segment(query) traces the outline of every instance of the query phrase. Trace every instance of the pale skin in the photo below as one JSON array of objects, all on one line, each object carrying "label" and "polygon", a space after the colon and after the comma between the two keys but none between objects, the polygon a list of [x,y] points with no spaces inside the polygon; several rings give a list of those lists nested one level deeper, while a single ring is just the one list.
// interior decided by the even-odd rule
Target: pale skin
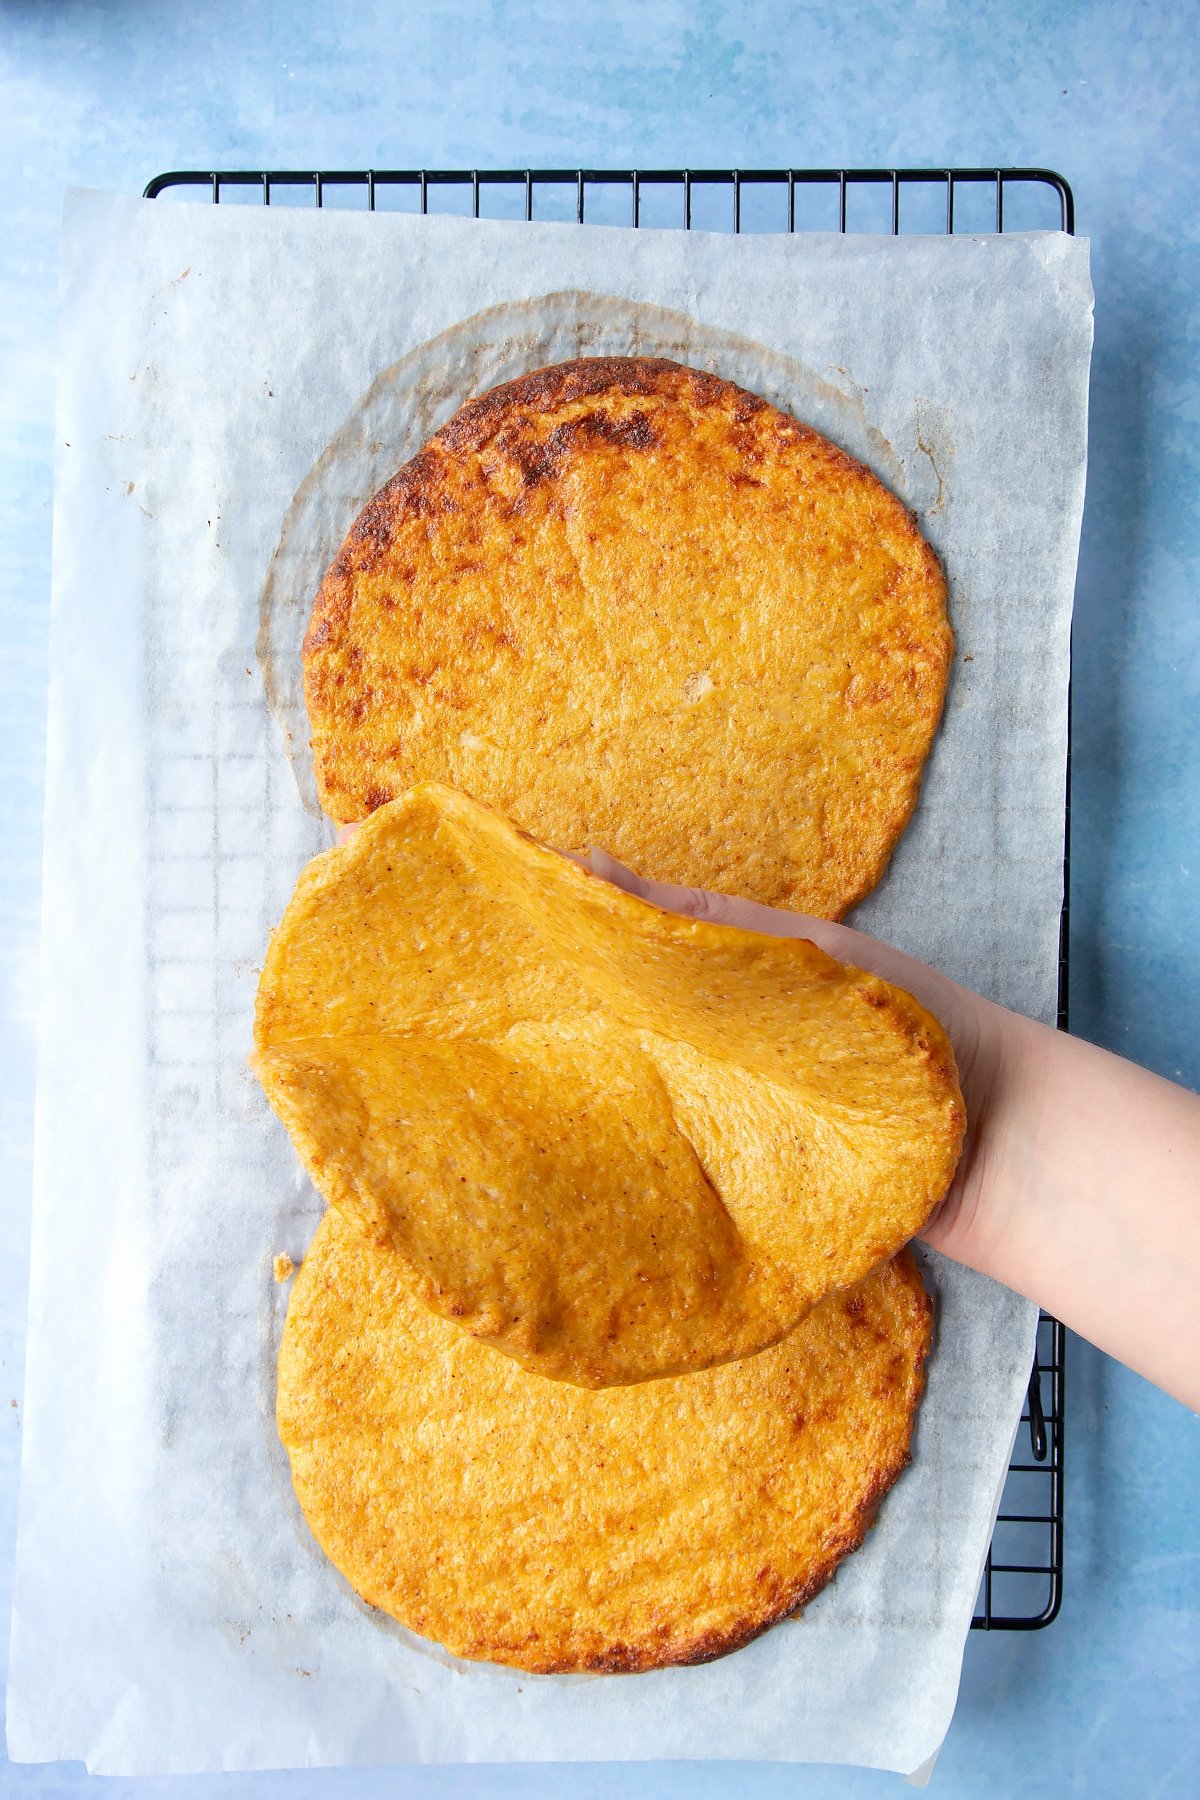
[{"label": "pale skin", "polygon": [[921,1235],[933,1248],[1021,1293],[1194,1410],[1200,1410],[1200,1097],[1091,1044],[1005,1010],[905,954],[849,927],[715,893],[648,881],[595,848],[583,862],[593,873],[666,910],[768,934],[809,939],[838,960],[873,972],[911,993],[941,1022],[953,1045],[969,1121],[966,1141],[954,1183]]},{"label": "pale skin", "polygon": [[722,895],[646,881],[598,849],[588,859],[593,872],[664,909],[770,934],[808,938],[838,960],[864,968],[907,990],[941,1021],[954,1048],[970,1124],[955,1182],[921,1236],[939,1251],[1029,1297],[1088,1339],[1189,1406],[1200,1411],[1200,1097],[1093,1045],[1008,1011],[895,949],[849,927]]}]

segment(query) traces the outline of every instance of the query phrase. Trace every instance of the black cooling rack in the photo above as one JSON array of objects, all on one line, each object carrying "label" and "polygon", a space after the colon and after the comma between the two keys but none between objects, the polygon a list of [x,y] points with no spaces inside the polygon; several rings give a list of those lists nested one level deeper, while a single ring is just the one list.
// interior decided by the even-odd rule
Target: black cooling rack
[{"label": "black cooling rack", "polygon": [[[198,198],[211,203],[281,204],[518,219],[751,231],[996,233],[1032,229],[1074,230],[1074,202],[1069,184],[1054,171],[1034,168],[810,169],[235,170],[167,172],[148,182],[144,197]],[[1042,1313],[1028,1392],[972,1621],[974,1629],[1034,1630],[1049,1624],[1060,1610],[1063,1582],[1063,1466],[1065,1329],[1059,1321]],[[1067,1029],[1069,860],[1065,866],[1059,966],[1058,1024]],[[1066,818],[1068,858],[1070,765],[1068,750]]]}]

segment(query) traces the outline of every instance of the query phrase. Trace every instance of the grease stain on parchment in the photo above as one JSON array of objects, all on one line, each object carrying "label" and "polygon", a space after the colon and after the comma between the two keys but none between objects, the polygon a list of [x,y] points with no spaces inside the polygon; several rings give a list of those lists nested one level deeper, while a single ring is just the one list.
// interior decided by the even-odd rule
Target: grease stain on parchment
[{"label": "grease stain on parchment", "polygon": [[873,472],[907,502],[907,474],[904,461],[878,427],[870,422],[867,411],[868,387],[858,382],[843,365],[828,365],[830,372],[841,376],[845,385],[831,384],[833,393],[840,399],[854,423],[865,435],[874,453],[870,461]]},{"label": "grease stain on parchment", "polygon": [[920,493],[914,502],[924,520],[930,520],[943,513],[948,502],[950,472],[956,453],[956,446],[950,432],[946,409],[926,399],[916,403],[915,449],[925,460],[927,467],[923,484],[919,479],[912,485],[928,490],[931,476],[936,490],[922,500]]},{"label": "grease stain on parchment", "polygon": [[257,653],[266,695],[304,806],[320,818],[302,687],[301,648],[314,596],[356,516],[371,497],[473,396],[546,364],[588,356],[664,356],[716,374],[748,388],[818,430],[865,464],[908,506],[920,508],[921,501],[911,493],[916,421],[899,451],[869,417],[869,392],[842,368],[833,381],[796,359],[732,331],[708,325],[682,312],[621,298],[570,290],[494,306],[455,324],[417,347],[381,373],[358,401],[298,488],[286,515],[261,593]]}]

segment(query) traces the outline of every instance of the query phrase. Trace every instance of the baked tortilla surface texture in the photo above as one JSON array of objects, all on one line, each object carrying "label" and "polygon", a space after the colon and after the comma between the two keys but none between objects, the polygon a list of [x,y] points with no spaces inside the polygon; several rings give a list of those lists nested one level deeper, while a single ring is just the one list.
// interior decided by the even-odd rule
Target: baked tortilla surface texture
[{"label": "baked tortilla surface texture", "polygon": [[371,1244],[390,1252],[409,1291],[448,1320],[542,1374],[596,1388],[681,1373],[761,1350],[779,1339],[827,1294],[859,1281],[917,1233],[949,1189],[966,1123],[952,1052],[941,1026],[908,994],[797,939],[769,936],[668,913],[597,878],[457,791],[427,784],[376,811],[350,840],[307,866],[267,953],[257,1001],[254,1067],[315,1184]]},{"label": "baked tortilla surface texture", "polygon": [[642,874],[837,919],[876,885],[916,803],[921,775],[941,714],[953,649],[942,570],[907,509],[863,466],[810,428],[729,381],[667,360],[592,358],[543,368],[471,401],[371,500],[354,525],[315,599],[303,655],[318,793],[334,820],[352,822],[424,779],[460,786],[562,850],[604,847]]},{"label": "baked tortilla surface texture", "polygon": [[869,1529],[880,1499],[906,1465],[931,1331],[931,1305],[907,1252],[854,1288],[827,1301],[781,1344],[761,1355],[696,1374],[619,1389],[587,1391],[532,1375],[437,1317],[414,1299],[390,1255],[373,1249],[331,1208],[318,1231],[294,1287],[279,1357],[277,1419],[300,1505],[318,1544],[364,1600],[460,1656],[511,1664],[530,1671],[633,1671],[707,1660],[737,1648],[812,1597]]}]

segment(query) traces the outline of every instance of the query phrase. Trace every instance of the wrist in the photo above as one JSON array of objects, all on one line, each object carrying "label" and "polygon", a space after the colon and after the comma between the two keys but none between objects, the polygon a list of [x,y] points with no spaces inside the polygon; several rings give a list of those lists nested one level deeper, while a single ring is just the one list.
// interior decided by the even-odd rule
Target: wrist
[{"label": "wrist", "polygon": [[976,999],[977,1014],[969,1050],[959,1070],[969,1120],[962,1155],[950,1192],[921,1236],[936,1249],[979,1272],[1004,1280],[1014,1240],[1020,1236],[1020,1218],[1028,1193],[1021,1171],[1030,1158],[1017,1140],[1030,1129],[1030,1104],[1043,1037],[1053,1039],[1054,1032],[988,1001]]}]

